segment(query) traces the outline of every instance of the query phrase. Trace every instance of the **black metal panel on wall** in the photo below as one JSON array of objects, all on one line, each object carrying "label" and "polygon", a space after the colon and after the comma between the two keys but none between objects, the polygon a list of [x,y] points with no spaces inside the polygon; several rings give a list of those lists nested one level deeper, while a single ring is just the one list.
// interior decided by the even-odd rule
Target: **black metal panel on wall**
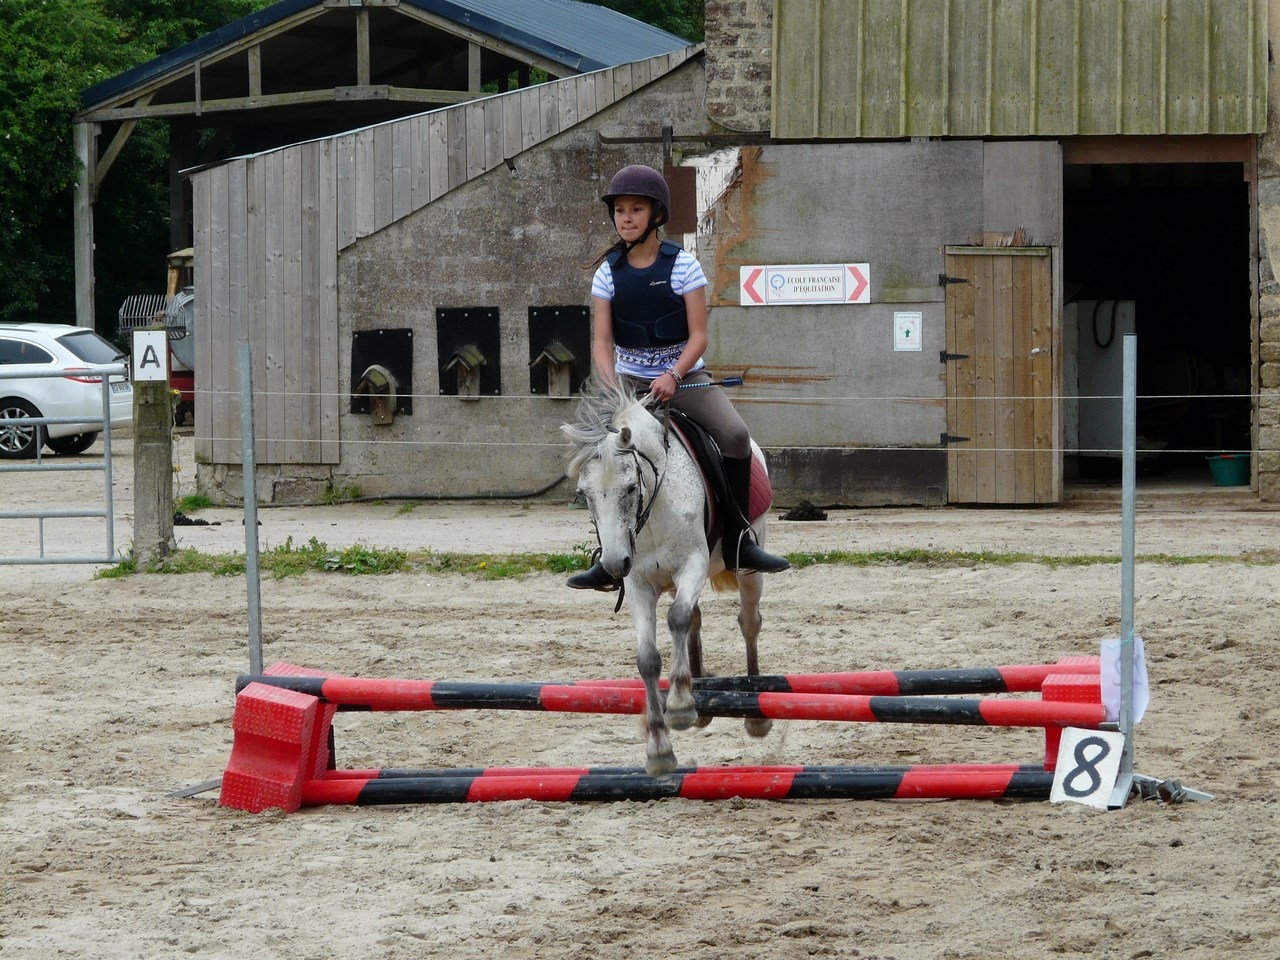
[{"label": "black metal panel on wall", "polygon": [[405,328],[354,331],[352,337],[350,388],[352,392],[350,409],[352,414],[369,414],[369,396],[353,392],[370,365],[382,365],[396,380],[396,414],[413,414],[413,330]]},{"label": "black metal panel on wall", "polygon": [[478,366],[480,395],[501,395],[499,309],[495,307],[463,307],[459,308],[437,308],[436,315],[440,394],[458,396],[456,371],[450,368],[451,361],[463,350],[469,357],[473,352],[465,349],[471,347],[483,357],[483,362]]},{"label": "black metal panel on wall", "polygon": [[[532,365],[552,341],[558,341],[573,354],[574,360],[571,376],[570,390],[574,393],[580,392],[582,384],[591,374],[591,341],[589,309],[583,305],[530,306],[528,312],[529,334],[529,361]],[[548,374],[546,365],[541,364],[530,368],[530,393],[546,395],[549,391]]]}]

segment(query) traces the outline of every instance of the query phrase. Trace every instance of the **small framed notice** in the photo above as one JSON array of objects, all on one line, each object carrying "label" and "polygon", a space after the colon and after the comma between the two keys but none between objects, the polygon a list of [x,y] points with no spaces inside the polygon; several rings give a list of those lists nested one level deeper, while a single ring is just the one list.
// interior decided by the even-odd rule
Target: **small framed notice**
[{"label": "small framed notice", "polygon": [[895,311],[893,315],[894,329],[894,352],[907,351],[922,351],[921,341],[922,311]]}]

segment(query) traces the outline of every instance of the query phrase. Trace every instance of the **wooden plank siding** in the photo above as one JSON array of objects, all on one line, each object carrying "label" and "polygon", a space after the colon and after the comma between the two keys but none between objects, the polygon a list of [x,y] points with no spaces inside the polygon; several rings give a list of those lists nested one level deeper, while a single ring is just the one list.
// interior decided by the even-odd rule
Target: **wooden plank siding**
[{"label": "wooden plank siding", "polygon": [[772,135],[781,139],[1115,135],[1245,134],[1266,132],[1268,0],[868,0],[775,0],[772,88]]},{"label": "wooden plank siding", "polygon": [[954,503],[1046,504],[1060,500],[1060,475],[1056,468],[1057,405],[1054,391],[1052,262],[1049,248],[989,248],[948,246],[945,250],[946,275],[953,280],[946,289],[947,343],[948,501]]},{"label": "wooden plank siding", "polygon": [[196,324],[197,454],[214,464],[238,464],[241,458],[238,342],[246,338],[252,346],[257,460],[264,464],[331,464],[339,462],[339,423],[344,397],[339,363],[337,265],[340,251],[439,198],[446,192],[503,165],[505,161],[599,112],[634,90],[670,72],[701,50],[697,46],[646,61],[576,76],[231,161],[193,174],[196,303],[203,322]]}]

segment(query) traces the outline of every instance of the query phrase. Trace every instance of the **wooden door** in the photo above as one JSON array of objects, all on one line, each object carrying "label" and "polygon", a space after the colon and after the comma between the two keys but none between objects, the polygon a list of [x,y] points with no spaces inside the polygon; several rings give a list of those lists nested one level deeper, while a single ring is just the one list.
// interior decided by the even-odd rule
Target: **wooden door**
[{"label": "wooden door", "polygon": [[951,247],[945,248],[947,407],[948,503],[1025,504],[1057,503],[1061,498],[1061,472],[1058,459],[1053,322],[1052,273],[1050,247],[1007,248]]}]

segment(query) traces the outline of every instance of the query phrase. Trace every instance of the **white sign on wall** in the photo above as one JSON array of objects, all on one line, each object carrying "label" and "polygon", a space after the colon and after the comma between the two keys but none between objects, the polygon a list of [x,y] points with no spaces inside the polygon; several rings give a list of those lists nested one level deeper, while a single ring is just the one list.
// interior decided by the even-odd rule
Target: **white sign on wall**
[{"label": "white sign on wall", "polygon": [[894,311],[894,351],[921,351],[922,311]]},{"label": "white sign on wall", "polygon": [[785,265],[777,266],[740,266],[740,302],[741,306],[870,303],[869,263],[853,264]]},{"label": "white sign on wall", "polygon": [[169,375],[168,358],[168,345],[166,332],[162,330],[156,331],[135,331],[133,335],[132,364],[132,380],[138,382],[167,380]]}]

